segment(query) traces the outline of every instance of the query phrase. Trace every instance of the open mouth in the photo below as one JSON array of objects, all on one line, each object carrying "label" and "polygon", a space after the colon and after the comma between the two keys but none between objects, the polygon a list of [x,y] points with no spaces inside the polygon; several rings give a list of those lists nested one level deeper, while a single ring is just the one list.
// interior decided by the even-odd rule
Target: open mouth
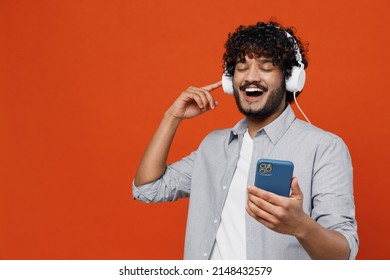
[{"label": "open mouth", "polygon": [[254,97],[261,96],[263,94],[263,90],[259,89],[261,88],[255,87],[247,87],[245,90],[246,95],[250,97]]}]

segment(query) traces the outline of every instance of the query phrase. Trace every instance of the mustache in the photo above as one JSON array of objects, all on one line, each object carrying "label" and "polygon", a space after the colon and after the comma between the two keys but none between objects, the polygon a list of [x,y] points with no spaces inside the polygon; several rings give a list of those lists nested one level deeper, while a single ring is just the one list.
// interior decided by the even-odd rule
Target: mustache
[{"label": "mustache", "polygon": [[242,91],[243,91],[248,87],[252,85],[256,86],[258,88],[262,91],[263,91],[263,92],[268,90],[268,88],[262,85],[258,82],[245,82],[244,84],[240,85],[239,89]]}]

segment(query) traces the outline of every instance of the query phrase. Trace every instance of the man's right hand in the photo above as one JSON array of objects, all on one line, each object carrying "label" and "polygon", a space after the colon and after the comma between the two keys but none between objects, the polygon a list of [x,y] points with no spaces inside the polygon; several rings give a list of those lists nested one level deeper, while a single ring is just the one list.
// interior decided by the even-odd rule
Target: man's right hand
[{"label": "man's right hand", "polygon": [[194,87],[190,87],[181,94],[173,104],[166,112],[157,130],[147,148],[145,151],[138,168],[134,184],[138,186],[155,181],[163,175],[166,169],[168,153],[177,128],[179,125],[182,119],[195,117],[207,111],[216,107],[217,103],[212,96],[210,92],[221,86],[222,82],[218,82],[201,88]]},{"label": "man's right hand", "polygon": [[179,120],[192,118],[197,116],[211,109],[214,109],[218,104],[213,97],[210,92],[216,89],[222,85],[221,81],[200,88],[191,86],[183,92],[168,110],[167,112],[173,117],[179,119]]}]

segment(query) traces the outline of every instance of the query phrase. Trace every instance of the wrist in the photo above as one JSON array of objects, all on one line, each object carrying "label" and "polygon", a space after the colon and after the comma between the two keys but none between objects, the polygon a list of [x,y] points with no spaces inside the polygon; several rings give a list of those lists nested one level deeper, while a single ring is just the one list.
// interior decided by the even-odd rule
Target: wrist
[{"label": "wrist", "polygon": [[182,118],[177,117],[170,112],[170,110],[166,111],[163,117],[163,120],[167,123],[171,125],[178,126],[182,120]]},{"label": "wrist", "polygon": [[306,214],[304,214],[296,229],[296,230],[293,235],[299,240],[305,240],[308,235],[310,235],[311,230],[312,232],[313,227],[316,223],[315,221],[311,219],[311,217]]}]

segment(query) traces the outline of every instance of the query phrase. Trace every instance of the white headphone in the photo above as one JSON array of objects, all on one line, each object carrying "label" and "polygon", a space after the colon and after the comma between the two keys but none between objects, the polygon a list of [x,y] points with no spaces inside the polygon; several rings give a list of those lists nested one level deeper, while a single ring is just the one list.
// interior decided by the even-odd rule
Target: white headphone
[{"label": "white headphone", "polygon": [[[299,65],[300,66],[293,66],[292,70],[291,75],[286,81],[286,90],[294,93],[299,92],[303,89],[305,83],[306,75],[304,68],[304,64],[302,62],[302,56],[298,45],[294,37],[284,30],[288,38],[293,38],[296,59]],[[225,71],[222,77],[222,86],[225,93],[230,94],[234,94],[233,85],[233,77],[227,76],[226,71]]]}]

